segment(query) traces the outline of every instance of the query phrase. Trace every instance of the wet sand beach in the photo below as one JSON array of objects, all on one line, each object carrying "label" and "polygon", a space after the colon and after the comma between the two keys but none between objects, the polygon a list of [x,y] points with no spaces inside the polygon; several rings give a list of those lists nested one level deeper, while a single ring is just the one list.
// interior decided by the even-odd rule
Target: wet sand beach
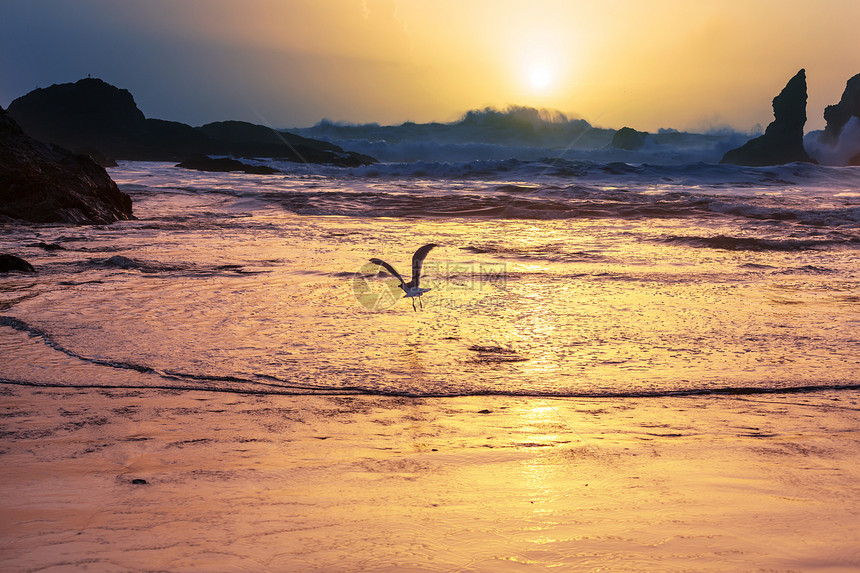
[{"label": "wet sand beach", "polygon": [[3,2],[0,80],[0,573],[860,573],[860,80],[856,33],[860,1],[755,3],[284,1],[78,2]]},{"label": "wet sand beach", "polygon": [[349,396],[261,396],[217,392],[46,388],[4,385],[0,399],[3,468],[0,472],[0,563],[3,571],[220,571],[857,571],[860,565],[860,406],[856,392],[838,391],[742,396],[559,399],[514,397],[412,398]]}]

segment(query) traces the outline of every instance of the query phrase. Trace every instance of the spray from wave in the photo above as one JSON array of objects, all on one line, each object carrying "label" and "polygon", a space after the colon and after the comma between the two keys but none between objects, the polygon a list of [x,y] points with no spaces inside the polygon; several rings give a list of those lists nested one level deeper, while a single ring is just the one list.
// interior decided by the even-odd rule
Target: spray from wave
[{"label": "spray from wave", "polygon": [[804,139],[804,145],[811,156],[823,165],[834,166],[842,166],[855,164],[860,162],[860,118],[852,116],[841,130],[838,140],[832,144],[823,141],[823,131],[814,131],[806,135]]},{"label": "spray from wave", "polygon": [[512,159],[531,161],[546,158],[608,162],[678,164],[700,162],[717,163],[726,151],[745,142],[750,134],[725,130],[706,133],[691,133],[668,129],[662,129],[645,137],[641,146],[635,149],[626,149],[612,144],[617,130],[595,127],[584,119],[572,118],[559,111],[520,106],[510,106],[502,110],[490,107],[469,111],[456,121],[448,123],[435,122],[420,124],[411,122],[390,126],[375,124],[349,124],[324,120],[309,128],[291,129],[294,133],[335,143],[347,149],[370,155],[386,163],[492,161]]}]

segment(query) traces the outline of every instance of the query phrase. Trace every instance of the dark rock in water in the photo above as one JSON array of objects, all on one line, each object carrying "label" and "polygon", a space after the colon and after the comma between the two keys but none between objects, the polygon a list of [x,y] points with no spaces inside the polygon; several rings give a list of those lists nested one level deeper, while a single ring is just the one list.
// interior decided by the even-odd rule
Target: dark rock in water
[{"label": "dark rock in water", "polygon": [[343,149],[336,145],[325,141],[308,138],[287,132],[277,130],[264,126],[241,121],[221,121],[207,124],[196,129],[215,140],[234,145],[244,145],[249,144],[265,146],[306,146],[319,150],[339,152],[343,152]]},{"label": "dark rock in water", "polygon": [[132,484],[137,485],[146,485],[148,484],[147,480],[140,478],[136,478],[131,481]]},{"label": "dark rock in water", "polygon": [[115,255],[104,261],[104,265],[112,266],[124,269],[131,269],[140,267],[142,265],[139,262],[124,256],[120,255]]},{"label": "dark rock in water", "polygon": [[752,139],[742,146],[727,152],[719,163],[752,166],[764,166],[777,165],[794,162],[814,162],[803,147],[803,130],[806,120],[807,89],[805,72],[802,68],[787,84],[783,90],[773,99],[774,121],[770,123],[762,136]]},{"label": "dark rock in water", "polygon": [[36,272],[33,266],[25,260],[13,255],[5,254],[0,254],[0,272],[20,271],[21,272]]},{"label": "dark rock in water", "polygon": [[848,80],[846,86],[839,103],[825,107],[824,118],[827,123],[821,138],[822,143],[834,144],[838,141],[843,128],[852,116],[860,118],[860,74],[858,74]]},{"label": "dark rock in water", "polygon": [[250,165],[234,159],[226,158],[220,158],[199,157],[187,159],[177,165],[177,167],[210,172],[232,172],[239,171],[251,174],[270,174],[279,173],[279,171],[269,166],[255,165]]},{"label": "dark rock in water", "polygon": [[120,191],[104,169],[87,156],[74,154],[63,148],[37,141],[25,134],[15,121],[0,108],[0,215],[16,219],[39,223],[104,224],[132,218],[132,201],[128,195]]},{"label": "dark rock in water", "polygon": [[51,243],[39,242],[37,243],[33,243],[26,246],[40,248],[46,251],[66,250],[64,247],[56,243]]},{"label": "dark rock in water", "polygon": [[144,273],[156,273],[176,271],[183,267],[177,266],[173,266],[156,263],[150,263],[143,261],[120,255],[114,255],[107,259],[103,260],[93,260],[92,262],[100,266],[117,268],[125,270],[135,270]]},{"label": "dark rock in water", "polygon": [[349,152],[334,144],[304,137],[284,131],[276,130],[265,126],[239,121],[222,121],[204,125],[196,129],[219,143],[222,154],[243,157],[270,157],[305,163],[322,163],[348,167],[377,163],[376,159],[353,152]]},{"label": "dark rock in water", "polygon": [[61,84],[35,90],[13,101],[9,107],[8,114],[18,122],[27,134],[40,140],[59,145],[79,153],[92,155],[97,161],[108,164],[113,159],[179,161],[187,157],[205,155],[231,155],[239,157],[277,157],[292,161],[352,166],[376,163],[374,158],[346,151],[336,145],[245,122],[220,122],[196,128],[182,123],[146,118],[129,92],[97,79],[87,78],[71,84]]},{"label": "dark rock in water", "polygon": [[649,134],[646,132],[640,132],[629,127],[623,127],[616,132],[612,139],[611,146],[614,148],[628,150],[636,150],[642,147],[645,143],[646,139]]}]

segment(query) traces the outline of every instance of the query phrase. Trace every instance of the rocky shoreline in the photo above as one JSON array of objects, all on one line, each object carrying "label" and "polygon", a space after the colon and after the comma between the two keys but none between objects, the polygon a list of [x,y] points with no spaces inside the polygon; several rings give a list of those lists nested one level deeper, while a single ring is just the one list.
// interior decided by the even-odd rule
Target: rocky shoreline
[{"label": "rocky shoreline", "polygon": [[36,223],[103,224],[133,218],[131,197],[119,190],[104,168],[85,155],[73,153],[58,146],[38,141],[28,136],[12,118],[0,107],[0,217],[12,220],[21,220]]}]

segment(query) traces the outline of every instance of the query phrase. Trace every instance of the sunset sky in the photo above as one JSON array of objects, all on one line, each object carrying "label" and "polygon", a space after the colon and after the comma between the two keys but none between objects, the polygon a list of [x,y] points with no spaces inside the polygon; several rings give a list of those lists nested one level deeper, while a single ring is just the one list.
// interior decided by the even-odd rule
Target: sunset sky
[{"label": "sunset sky", "polygon": [[771,121],[771,100],[799,68],[806,68],[809,85],[808,130],[823,128],[823,107],[837,102],[848,78],[860,72],[857,28],[860,23],[860,3],[855,0],[606,0],[600,1],[516,0],[2,0],[3,33],[0,37],[0,106],[33,89],[77,80],[89,74],[131,91],[146,116],[197,124],[226,119],[240,119],[282,127],[309,126],[323,118],[352,122],[452,121],[469,109],[515,104],[556,109],[603,127],[631,126],[645,131],[665,127],[697,130],[726,126],[747,130]]}]

